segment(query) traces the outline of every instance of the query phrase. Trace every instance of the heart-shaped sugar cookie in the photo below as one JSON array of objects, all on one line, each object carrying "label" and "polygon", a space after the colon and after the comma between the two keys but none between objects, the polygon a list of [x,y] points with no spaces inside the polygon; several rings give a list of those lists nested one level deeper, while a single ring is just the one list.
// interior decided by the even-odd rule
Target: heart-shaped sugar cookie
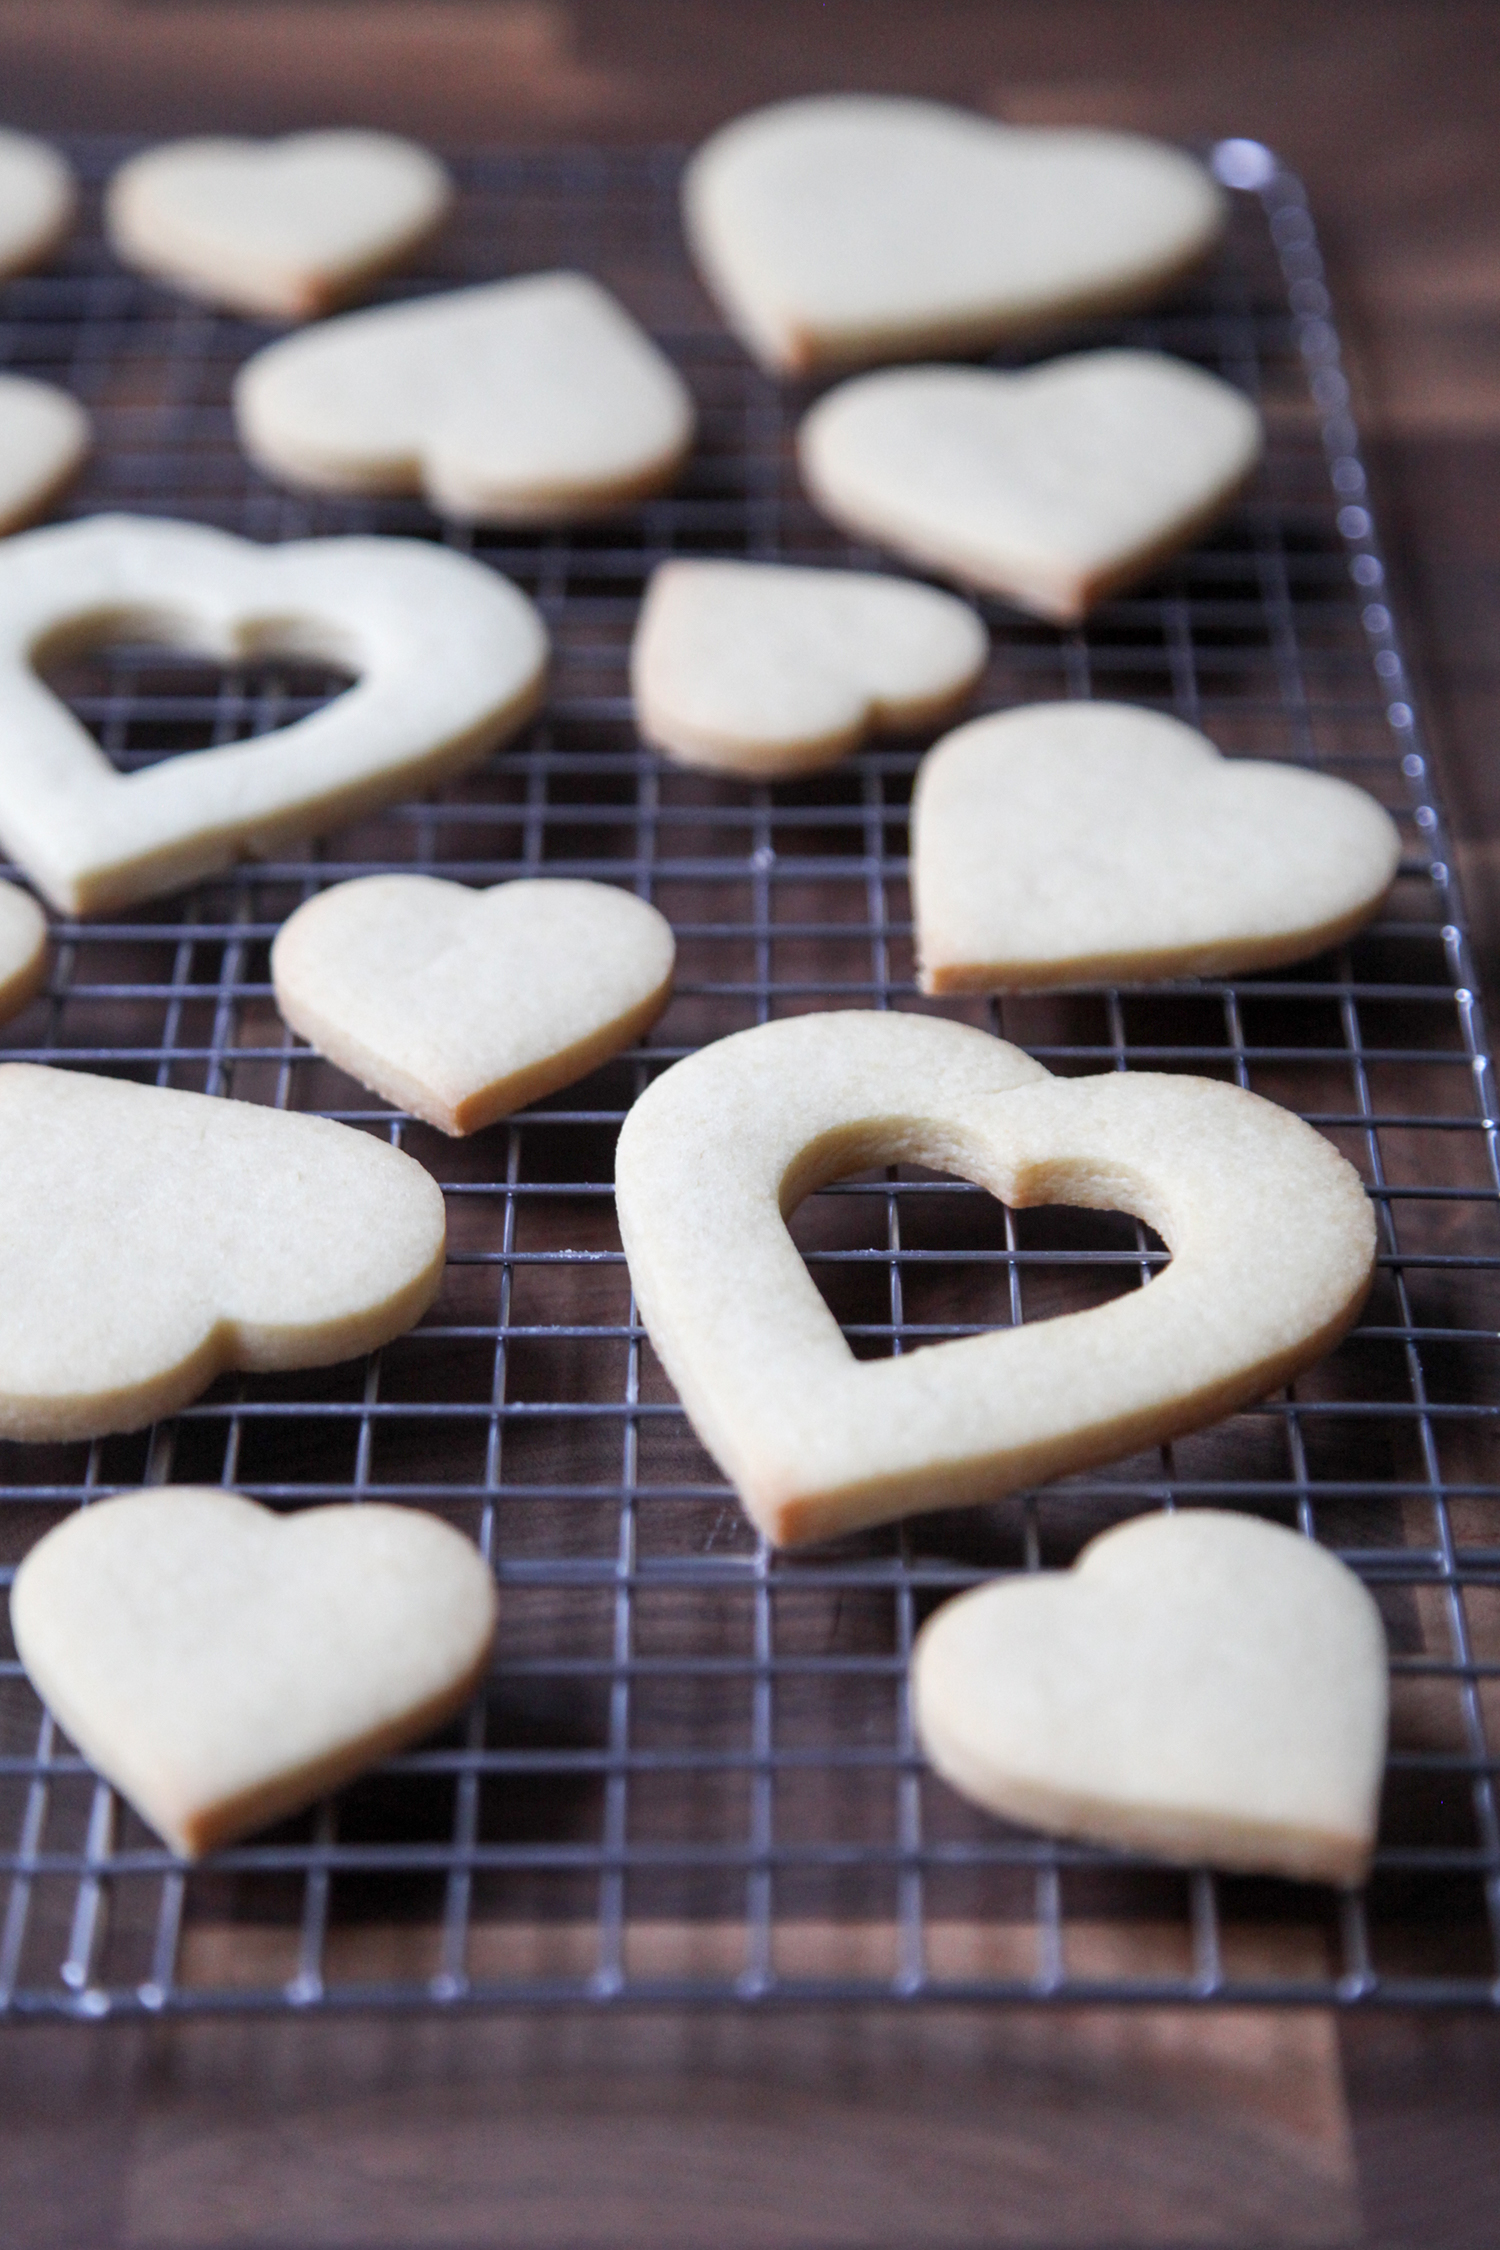
[{"label": "heart-shaped sugar cookie", "polygon": [[670,995],[675,947],[669,923],[650,905],[610,885],[556,879],[516,880],[486,891],[419,875],[391,874],[338,884],[303,904],[282,927],[271,950],[277,1003],[290,1026],[361,1082],[452,1135],[464,1135],[583,1075],[628,1044],[656,1018]]},{"label": "heart-shaped sugar cookie", "polygon": [[223,1489],[164,1486],[97,1502],[69,1517],[30,1551],[15,1577],[10,1610],[17,1649],[31,1681],[73,1741],[181,1856],[195,1857],[305,1805],[375,1760],[432,1730],[467,1701],[485,1672],[497,1608],[493,1578],[471,1542],[432,1515],[375,1503],[319,1508],[283,1517]]},{"label": "heart-shaped sugar cookie", "polygon": [[1396,825],[1371,796],[1344,781],[1282,763],[1223,759],[1201,734],[1164,715],[1119,704],[1070,702],[1023,707],[974,721],[947,737],[922,761],[913,798],[912,881],[922,988],[928,992],[1004,991],[1090,980],[1229,973],[1297,961],[1342,939],[1374,914],[1397,872],[1401,846]]},{"label": "heart-shaped sugar cookie", "polygon": [[0,372],[0,534],[9,533],[40,516],[76,473],[90,447],[89,416],[70,395],[55,386]]},{"label": "heart-shaped sugar cookie", "polygon": [[432,1301],[443,1275],[445,1225],[442,1193],[421,1166],[380,1140],[332,1122],[205,1096],[22,1064],[0,1066],[0,1437],[67,1440],[138,1428],[186,1404],[224,1369],[275,1370],[326,1365],[372,1349],[410,1328]]},{"label": "heart-shaped sugar cookie", "polygon": [[[0,546],[0,840],[60,912],[98,913],[177,888],[246,854],[263,854],[468,768],[531,715],[543,691],[548,636],[535,609],[510,583],[480,563],[427,542],[369,538],[328,539],[263,548],[197,524],[103,516],[25,534]],[[51,654],[113,638],[163,642],[231,661],[277,652],[339,663],[359,675],[356,686],[328,706],[264,737],[171,758],[122,776],[34,669]]]},{"label": "heart-shaped sugar cookie", "polygon": [[105,198],[105,223],[112,247],[123,262],[205,299],[253,314],[301,321],[346,300],[403,259],[434,231],[452,204],[452,182],[439,160],[414,143],[385,133],[345,129],[294,134],[268,143],[220,138],[191,139],[150,148],[127,160],[112,176]]},{"label": "heart-shaped sugar cookie", "polygon": [[1077,622],[1100,599],[1142,577],[1218,517],[1254,467],[1262,445],[1259,417],[1240,391],[1183,362],[1148,352],[1110,350],[1075,355],[1018,373],[956,367],[898,369],[857,378],[828,393],[806,416],[797,435],[800,472],[815,503],[842,528],[1057,623]]},{"label": "heart-shaped sugar cookie", "polygon": [[1146,301],[1202,256],[1222,227],[1224,200],[1202,167],[1179,151],[1128,133],[1005,127],[962,110],[914,99],[845,94],[788,101],[738,119],[714,135],[690,162],[684,182],[684,216],[694,254],[730,325],[769,371],[799,374],[886,359],[974,349],[1077,316]]},{"label": "heart-shaped sugar cookie", "polygon": [[25,271],[45,260],[67,232],[72,222],[76,203],[76,188],[70,166],[49,144],[30,136],[0,127],[0,280]]},{"label": "heart-shaped sugar cookie", "polygon": [[1070,1573],[1029,1574],[989,1584],[945,1604],[920,1632],[912,1660],[915,1723],[932,1764],[959,1790],[990,1810],[1052,1832],[1151,1853],[1168,1860],[1351,1884],[1364,1879],[1374,1845],[1389,1698],[1384,1633],[1375,1601],[1342,1562],[1297,1534],[1244,1516],[1198,1510],[1138,1518],[1093,1540]]},{"label": "heart-shaped sugar cookie", "polygon": [[422,494],[438,512],[465,521],[523,524],[563,523],[607,511],[656,492],[674,479],[693,441],[692,401],[673,367],[613,297],[585,275],[561,272],[513,279],[341,317],[266,347],[246,364],[235,381],[234,406],[241,444],[269,476],[317,490]]},{"label": "heart-shaped sugar cookie", "polygon": [[[1269,1390],[1329,1349],[1359,1313],[1374,1269],[1375,1225],[1359,1177],[1325,1140],[1292,1115],[1234,1086],[1186,1077],[1136,1074],[1053,1080],[1017,1050],[967,1027],[903,1014],[826,1013],[779,1020],[715,1043],[657,1078],[627,1116],[617,1147],[615,1199],[641,1318],[694,1426],[766,1536],[782,1546],[830,1536],[917,1511],[976,1501],[1114,1458],[1211,1421]],[[1091,1310],[910,1351],[891,1360],[856,1362],[794,1246],[783,1217],[816,1187],[843,1174],[904,1160],[968,1177],[1015,1208],[1053,1202],[1134,1213],[1163,1236],[1172,1261],[1145,1289]]]},{"label": "heart-shaped sugar cookie", "polygon": [[684,764],[767,778],[814,770],[845,754],[870,730],[921,726],[940,720],[972,686],[988,655],[988,636],[968,606],[932,588],[875,574],[713,560],[671,560],[658,566],[650,580],[632,648],[631,671],[638,726],[645,740]]},{"label": "heart-shaped sugar cookie", "polygon": [[47,926],[44,914],[29,895],[11,883],[0,882],[0,1022],[6,1021],[28,1003],[45,979],[47,956]]}]

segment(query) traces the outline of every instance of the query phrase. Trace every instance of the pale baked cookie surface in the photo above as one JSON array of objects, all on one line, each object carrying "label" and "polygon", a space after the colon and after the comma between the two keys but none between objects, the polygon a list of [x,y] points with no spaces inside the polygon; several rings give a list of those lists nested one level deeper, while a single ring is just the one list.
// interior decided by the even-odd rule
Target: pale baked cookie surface
[{"label": "pale baked cookie surface", "polygon": [[432,1514],[375,1503],[316,1508],[282,1516],[222,1488],[158,1487],[92,1503],[52,1530],[29,1552],[16,1575],[10,1603],[15,1642],[30,1680],[78,1748],[181,1856],[195,1857],[298,1809],[377,1759],[432,1730],[468,1700],[486,1668],[496,1615],[494,1579],[474,1545]]},{"label": "pale baked cookie surface", "polygon": [[12,374],[0,373],[0,534],[10,533],[40,516],[75,475],[90,447],[91,429],[88,415],[70,394],[53,385]]},{"label": "pale baked cookie surface", "polygon": [[234,406],[240,442],[259,465],[279,480],[318,490],[422,494],[438,512],[462,520],[503,523],[559,523],[598,514],[656,492],[674,479],[692,443],[695,416],[688,392],[669,361],[612,295],[582,273],[558,272],[519,278],[346,315],[268,346],[249,360],[235,381]]},{"label": "pale baked cookie surface", "polygon": [[291,1027],[362,1083],[452,1135],[464,1135],[585,1074],[627,1045],[655,1019],[670,996],[675,947],[670,926],[652,906],[611,885],[561,879],[516,880],[482,892],[426,876],[390,873],[336,885],[303,904],[286,922],[272,946],[272,972],[278,1006]]},{"label": "pale baked cookie surface", "polygon": [[1238,389],[1184,362],[1146,351],[1106,350],[1073,355],[1017,373],[959,367],[895,369],[856,378],[827,394],[803,419],[797,438],[801,476],[814,503],[840,527],[1057,623],[1076,622],[1101,598],[1137,580],[1207,527],[1232,500],[1260,457],[1260,416]]},{"label": "pale baked cookie surface", "polygon": [[938,743],[919,767],[912,808],[912,880],[921,984],[929,993],[1008,991],[1069,982],[1228,973],[1295,962],[1343,939],[1377,911],[1397,872],[1402,844],[1394,822],[1367,792],[1335,778],[1284,763],[1223,759],[1204,735],[1160,713],[1109,703],[1061,702],[1023,707],[972,721]]},{"label": "pale baked cookie surface", "polygon": [[44,982],[47,964],[47,925],[45,916],[33,898],[14,884],[0,881],[0,1022],[6,1021],[25,1006]]},{"label": "pale baked cookie surface", "polygon": [[[615,1200],[641,1317],[694,1427],[767,1537],[782,1545],[821,1539],[917,1511],[976,1501],[1113,1458],[1221,1417],[1325,1353],[1357,1317],[1374,1271],[1375,1225],[1360,1178],[1319,1134],[1285,1111],[1233,1086],[1188,1077],[1123,1074],[1053,1080],[1018,1050],[979,1032],[923,1016],[855,1013],[791,1017],[721,1040],[665,1072],[633,1106],[618,1140]],[[890,1360],[855,1362],[783,1221],[811,1189],[841,1175],[905,1159],[971,1179],[1015,1208],[1055,1202],[1137,1214],[1164,1238],[1172,1260],[1143,1290],[1087,1311],[917,1349]]]},{"label": "pale baked cookie surface", "polygon": [[233,1101],[23,1064],[0,1065],[0,1437],[39,1440],[68,1439],[139,1428],[189,1402],[224,1369],[271,1370],[334,1364],[387,1342],[419,1320],[442,1281],[445,1235],[444,1198],[422,1166],[383,1143],[343,1125]]},{"label": "pale baked cookie surface", "polygon": [[1129,133],[1008,127],[959,109],[915,99],[842,94],[787,101],[739,118],[712,136],[687,167],[683,213],[693,253],[731,328],[769,371],[797,374],[935,352],[972,349],[1090,312],[1147,301],[1203,255],[1223,227],[1223,197],[1201,165],[1178,150]]},{"label": "pale baked cookie surface", "polygon": [[[521,592],[486,566],[426,541],[343,537],[264,547],[188,522],[102,516],[24,534],[0,545],[0,840],[60,912],[93,914],[174,889],[247,855],[260,855],[465,770],[526,721],[543,694],[548,643],[540,615]],[[335,663],[357,673],[356,685],[322,709],[260,738],[167,758],[128,776],[117,772],[82,725],[37,675],[38,662],[61,649],[136,637],[231,661],[276,652]]]},{"label": "pale baked cookie surface", "polygon": [[28,270],[44,261],[71,227],[76,205],[76,186],[70,166],[47,142],[0,127],[0,280]]},{"label": "pale baked cookie surface", "polygon": [[921,726],[941,720],[971,688],[988,657],[988,636],[974,612],[954,597],[915,583],[868,573],[721,560],[669,560],[652,573],[632,647],[631,675],[638,727],[646,741],[681,763],[763,779],[811,771],[837,760],[871,731]]},{"label": "pale baked cookie surface", "polygon": [[962,1793],[993,1812],[1046,1830],[1181,1862],[1354,1885],[1367,1873],[1375,1839],[1387,1722],[1387,1655],[1379,1609],[1359,1580],[1336,1557],[1293,1532],[1244,1516],[1199,1509],[1139,1517],[1094,1539],[1071,1571],[1028,1574],[984,1585],[945,1604],[922,1628],[912,1659],[913,1716],[933,1766]]},{"label": "pale baked cookie surface", "polygon": [[105,195],[105,222],[111,245],[124,263],[209,301],[248,313],[297,320],[313,317],[359,293],[379,275],[400,263],[439,226],[454,197],[446,168],[426,150],[402,137],[373,131],[341,129],[294,134],[271,142],[202,137],[152,147],[127,160],[113,175]]}]

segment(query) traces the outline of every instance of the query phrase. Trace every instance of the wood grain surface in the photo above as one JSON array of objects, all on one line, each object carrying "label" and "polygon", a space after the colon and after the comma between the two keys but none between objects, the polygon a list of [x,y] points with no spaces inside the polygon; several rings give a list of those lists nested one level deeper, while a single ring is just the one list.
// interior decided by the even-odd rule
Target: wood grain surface
[{"label": "wood grain surface", "polygon": [[[0,2240],[16,2246],[545,2245],[1089,2245],[1490,2245],[1500,2164],[1500,2030],[1487,2020],[1153,2013],[881,2012],[853,2016],[276,2022],[13,2030],[0,2036]],[[1500,993],[1500,103],[1500,19],[1491,5],[1189,0],[430,0],[0,0],[0,114],[33,129],[156,133],[352,122],[388,125],[455,145],[689,141],[738,109],[796,90],[880,86],[963,100],[1015,121],[1123,123],[1194,141],[1233,132],[1271,141],[1306,178],[1330,263],[1399,599],[1491,993]]]}]

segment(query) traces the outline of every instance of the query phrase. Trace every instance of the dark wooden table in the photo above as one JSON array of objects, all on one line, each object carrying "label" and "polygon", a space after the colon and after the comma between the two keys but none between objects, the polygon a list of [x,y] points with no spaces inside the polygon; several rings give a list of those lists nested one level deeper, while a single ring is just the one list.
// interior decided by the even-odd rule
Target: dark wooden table
[{"label": "dark wooden table", "polygon": [[[1333,2018],[1323,2014],[917,2014],[838,2017],[277,2022],[12,2031],[0,2036],[0,2238],[8,2245],[557,2245],[748,2245],[1235,2244],[1490,2245],[1500,2230],[1500,2027],[1487,2019]],[[1491,996],[1500,994],[1500,129],[1500,24],[1489,5],[1197,0],[418,0],[263,0],[0,0],[0,113],[34,129],[154,132],[376,122],[454,145],[690,141],[733,112],[780,94],[834,87],[900,88],[968,102],[1015,121],[1120,123],[1194,141],[1235,132],[1271,141],[1305,177],[1326,244],[1399,601]]]}]

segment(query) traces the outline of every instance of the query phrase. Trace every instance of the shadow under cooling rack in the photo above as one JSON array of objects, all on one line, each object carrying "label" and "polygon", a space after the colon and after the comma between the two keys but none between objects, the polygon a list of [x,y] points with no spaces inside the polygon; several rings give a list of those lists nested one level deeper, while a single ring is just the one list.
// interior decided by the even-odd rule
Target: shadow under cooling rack
[{"label": "shadow under cooling rack", "polygon": [[[675,156],[482,158],[463,167],[462,211],[427,269],[392,295],[566,262],[599,273],[666,344],[698,398],[703,442],[674,493],[577,535],[442,532],[418,504],[303,500],[260,481],[233,445],[227,386],[267,330],[183,304],[116,268],[90,225],[54,271],[0,289],[3,363],[67,383],[95,415],[99,447],[73,508],[173,512],[268,540],[368,528],[450,539],[513,575],[544,608],[558,653],[548,712],[465,782],[359,823],[303,857],[245,867],[118,922],[60,926],[50,990],[0,1036],[4,1053],[329,1114],[403,1143],[446,1188],[452,1250],[443,1293],[422,1325],[368,1361],[298,1376],[226,1379],[170,1424],[86,1447],[0,1447],[0,1560],[5,1578],[40,1533],[90,1496],[144,1480],[227,1482],[281,1507],[376,1496],[435,1510],[478,1541],[500,1580],[503,1618],[488,1686],[459,1724],[307,1814],[189,1871],[173,1861],[52,1728],[5,1643],[0,1656],[0,2009],[14,2016],[315,2005],[965,1998],[1491,2001],[1500,1863],[1490,1739],[1500,1688],[1500,1228],[1491,1082],[1458,908],[1386,597],[1314,234],[1297,181],[1265,161],[1214,266],[1150,318],[1089,325],[1074,340],[1153,344],[1214,367],[1258,396],[1270,435],[1264,471],[1212,538],[1072,633],[985,604],[995,643],[978,708],[1056,696],[1125,697],[1200,723],[1226,751],[1298,760],[1359,780],[1397,815],[1407,852],[1385,917],[1340,952],[1270,977],[948,1005],[1066,1073],[1132,1067],[1202,1072],[1250,1087],[1310,1117],[1363,1172],[1381,1221],[1380,1277],[1361,1328],[1291,1389],[1175,1445],[1025,1496],[780,1558],[759,1544],[689,1429],[636,1321],[612,1211],[613,1139],[651,1074],[708,1039],[792,1010],[917,1006],[906,856],[909,789],[924,740],[887,740],[815,779],[767,790],[679,771],[642,752],[631,725],[625,661],[641,585],[663,555],[705,553],[878,564],[819,523],[796,486],[789,439],[804,401],[759,377],[718,329],[683,259]],[[1045,1840],[977,1814],[925,1770],[912,1737],[904,1675],[913,1633],[935,1603],[996,1572],[1065,1565],[1096,1530],[1161,1504],[1238,1507],[1299,1528],[1343,1554],[1377,1595],[1393,1649],[1393,1743],[1375,1876],[1363,1895],[1167,1870]],[[328,881],[379,867],[424,867],[476,882],[541,871],[622,882],[669,914],[680,940],[677,997],[647,1044],[535,1109],[458,1144],[393,1115],[285,1033],[272,1003],[266,951],[284,915]],[[920,1348],[975,1326],[1043,1317],[1148,1282],[1160,1249],[1131,1222],[1090,1213],[1009,1213],[965,1184],[897,1172],[830,1188],[797,1215],[798,1239],[861,1355]],[[120,766],[265,731],[339,689],[338,678],[274,663],[219,673],[154,650],[101,650],[57,683]],[[91,200],[117,148],[81,149]]]}]

